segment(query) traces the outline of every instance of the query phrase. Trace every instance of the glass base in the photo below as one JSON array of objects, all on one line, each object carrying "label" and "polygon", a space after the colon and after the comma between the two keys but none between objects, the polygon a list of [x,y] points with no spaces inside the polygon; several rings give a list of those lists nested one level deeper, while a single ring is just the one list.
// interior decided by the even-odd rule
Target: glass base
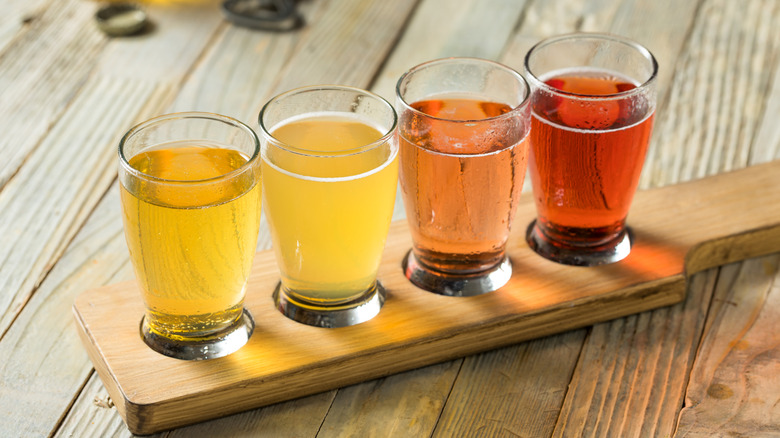
[{"label": "glass base", "polygon": [[381,284],[377,282],[375,287],[368,290],[359,298],[335,307],[316,307],[310,304],[300,302],[289,296],[284,290],[280,282],[274,290],[273,297],[277,309],[287,317],[295,321],[308,325],[327,328],[335,328],[355,325],[370,320],[378,314],[385,301],[386,293]]},{"label": "glass base", "polygon": [[163,355],[182,360],[201,360],[212,359],[226,356],[238,350],[247,343],[254,329],[254,320],[245,308],[242,315],[234,324],[223,330],[207,337],[199,337],[193,340],[176,340],[165,337],[150,330],[145,317],[141,320],[141,335],[145,343],[153,350]]},{"label": "glass base", "polygon": [[614,239],[606,243],[596,246],[584,247],[562,246],[556,245],[549,240],[536,225],[536,219],[529,226],[526,233],[526,240],[530,248],[543,257],[552,261],[563,264],[577,266],[594,266],[614,263],[623,259],[629,255],[633,237],[629,227],[625,227],[621,233]]},{"label": "glass base", "polygon": [[403,261],[403,269],[406,277],[418,287],[427,291],[448,296],[474,296],[494,291],[505,285],[512,276],[512,265],[507,256],[493,268],[486,271],[470,274],[455,274],[432,271],[420,264],[411,249]]}]

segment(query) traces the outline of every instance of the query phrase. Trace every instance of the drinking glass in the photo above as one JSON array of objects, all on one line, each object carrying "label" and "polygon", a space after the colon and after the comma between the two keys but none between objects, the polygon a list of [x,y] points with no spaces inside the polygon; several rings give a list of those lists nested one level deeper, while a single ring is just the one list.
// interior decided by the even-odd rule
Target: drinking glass
[{"label": "drinking glass", "polygon": [[246,286],[256,248],[261,214],[260,142],[252,129],[237,120],[217,114],[189,112],[164,115],[148,120],[130,129],[121,140],[119,147],[119,174],[121,203],[126,240],[145,307],[141,328],[142,339],[155,351],[174,358],[195,360],[222,357],[235,351],[247,342],[255,325],[243,305]]},{"label": "drinking glass", "polygon": [[449,296],[472,296],[492,291],[504,286],[511,276],[512,266],[505,249],[526,171],[529,127],[529,88],[520,74],[505,66],[491,61],[471,58],[448,58],[417,65],[402,76],[397,85],[397,103],[399,110],[399,132],[401,156],[400,183],[413,245],[403,264],[405,274],[409,280],[422,289]]},{"label": "drinking glass", "polygon": [[530,247],[544,257],[563,264],[589,266],[612,263],[627,257],[631,246],[631,234],[625,223],[631,201],[636,190],[652,130],[655,108],[657,62],[651,53],[639,44],[618,36],[599,34],[569,34],[543,40],[530,50],[524,60],[527,77],[532,88],[532,117],[530,171],[538,218],[528,227],[527,240]]},{"label": "drinking glass", "polygon": [[397,120],[393,106],[377,95],[352,87],[327,85],[299,88],[276,96],[265,105],[259,115],[259,123],[264,140],[262,158],[266,212],[281,280],[274,293],[275,306],[286,316],[301,323],[323,327],[341,327],[361,323],[377,315],[385,299],[385,292],[376,277],[392,216],[397,182],[397,142],[394,136]]}]

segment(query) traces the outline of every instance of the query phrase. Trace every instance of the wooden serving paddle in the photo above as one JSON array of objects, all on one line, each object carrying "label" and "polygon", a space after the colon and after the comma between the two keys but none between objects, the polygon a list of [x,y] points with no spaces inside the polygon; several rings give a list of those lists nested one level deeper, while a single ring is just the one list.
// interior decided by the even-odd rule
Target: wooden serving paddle
[{"label": "wooden serving paddle", "polygon": [[257,324],[248,344],[231,356],[207,361],[183,361],[163,356],[149,349],[141,339],[138,326],[144,309],[135,282],[126,282],[86,291],[78,297],[73,307],[79,333],[98,373],[131,433],[147,434],[210,419],[367,380],[680,302],[685,296],[685,276],[715,266],[780,251],[780,161],[677,185],[637,193],[628,220],[636,238],[630,256],[617,264],[588,268],[559,265],[535,255],[523,241],[526,228],[536,215],[530,194],[522,196],[508,250],[515,271],[509,283],[498,291],[475,297],[447,297],[419,290],[404,278],[400,262],[412,245],[405,221],[394,222],[388,238],[379,276],[389,295],[379,315],[366,323],[339,329],[316,328],[293,322],[275,310],[271,296],[279,278],[272,251],[257,253],[244,304]]}]

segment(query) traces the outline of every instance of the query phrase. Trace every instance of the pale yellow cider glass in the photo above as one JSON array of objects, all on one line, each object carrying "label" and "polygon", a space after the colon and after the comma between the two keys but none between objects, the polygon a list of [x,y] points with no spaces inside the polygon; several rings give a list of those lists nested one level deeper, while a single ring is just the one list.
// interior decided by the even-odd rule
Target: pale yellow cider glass
[{"label": "pale yellow cider glass", "polygon": [[265,179],[264,190],[265,207],[282,281],[274,294],[277,307],[283,314],[299,322],[320,327],[338,327],[356,324],[375,317],[384,302],[384,292],[377,280],[377,274],[394,207],[398,169],[395,112],[390,104],[380,97],[357,88],[334,86],[316,86],[293,90],[272,99],[260,112],[260,125],[264,140],[262,166]]}]

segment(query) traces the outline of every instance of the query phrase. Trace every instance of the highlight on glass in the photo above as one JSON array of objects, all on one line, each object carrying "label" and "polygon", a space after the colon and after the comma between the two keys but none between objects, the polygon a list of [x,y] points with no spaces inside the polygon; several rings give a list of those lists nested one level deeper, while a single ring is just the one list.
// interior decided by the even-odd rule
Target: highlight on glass
[{"label": "highlight on glass", "polygon": [[530,162],[529,166],[538,217],[527,230],[527,241],[530,247],[544,257],[563,264],[589,266],[616,262],[629,255],[631,244],[631,233],[625,224],[631,201],[636,190],[651,134],[656,104],[656,78],[658,66],[652,54],[639,44],[618,36],[599,34],[569,34],[543,40],[531,49],[524,60],[527,77],[532,89],[532,126]]},{"label": "highlight on glass", "polygon": [[414,67],[401,77],[396,89],[399,112],[400,166],[400,183],[413,245],[403,264],[404,273],[412,283],[427,291],[452,296],[472,296],[496,290],[508,282],[512,273],[512,265],[505,250],[526,171],[530,119],[528,86],[520,74],[505,66],[491,61],[471,58],[450,58],[428,62]]},{"label": "highlight on glass", "polygon": [[377,95],[352,87],[328,85],[299,88],[276,96],[265,105],[258,116],[263,138],[262,167],[265,180],[263,190],[268,221],[281,280],[274,294],[275,306],[287,317],[305,324],[329,328],[353,325],[366,321],[377,315],[385,300],[385,291],[376,278],[392,216],[397,184],[398,148],[395,133],[397,118],[392,105]]},{"label": "highlight on glass", "polygon": [[188,112],[164,115],[148,120],[129,130],[119,144],[119,169],[120,193],[125,236],[145,308],[141,324],[141,335],[146,344],[159,353],[179,359],[196,360],[221,357],[236,351],[247,342],[254,328],[252,318],[243,306],[247,282],[256,250],[261,211],[260,142],[251,128],[236,120],[219,114]]}]

